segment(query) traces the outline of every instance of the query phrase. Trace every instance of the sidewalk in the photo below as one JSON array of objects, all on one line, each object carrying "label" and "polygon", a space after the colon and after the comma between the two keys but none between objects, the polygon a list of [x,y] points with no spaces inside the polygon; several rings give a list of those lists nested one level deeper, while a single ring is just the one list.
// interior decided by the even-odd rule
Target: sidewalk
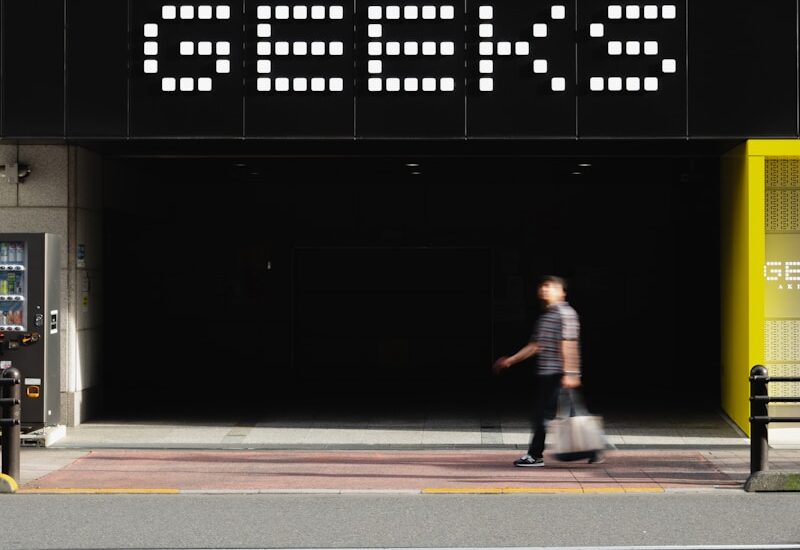
[{"label": "sidewalk", "polygon": [[[511,464],[527,447],[530,429],[525,419],[459,416],[401,417],[364,419],[319,417],[272,419],[256,422],[187,424],[156,422],[89,423],[67,430],[67,435],[48,449],[22,448],[20,492],[335,492],[488,493],[516,492],[547,493],[649,492],[740,489],[749,474],[749,441],[719,414],[685,415],[674,413],[670,416],[606,417],[606,432],[615,449],[608,452],[605,464],[563,463],[546,454],[545,468],[516,468]],[[800,471],[800,450],[771,449],[770,469]]]}]

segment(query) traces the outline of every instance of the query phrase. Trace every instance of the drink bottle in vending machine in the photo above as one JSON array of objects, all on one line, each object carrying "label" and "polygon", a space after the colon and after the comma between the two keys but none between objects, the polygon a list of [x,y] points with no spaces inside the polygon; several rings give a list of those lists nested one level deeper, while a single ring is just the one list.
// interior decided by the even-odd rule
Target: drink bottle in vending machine
[{"label": "drink bottle in vending machine", "polygon": [[62,241],[61,236],[50,234],[0,234],[0,368],[18,368],[23,379],[21,417],[23,431],[59,424],[60,419],[60,269]]}]

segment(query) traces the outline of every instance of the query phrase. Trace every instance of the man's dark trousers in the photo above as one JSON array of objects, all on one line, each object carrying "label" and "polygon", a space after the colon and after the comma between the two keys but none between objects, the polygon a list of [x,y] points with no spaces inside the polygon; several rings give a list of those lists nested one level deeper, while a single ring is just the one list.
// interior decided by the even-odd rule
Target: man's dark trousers
[{"label": "man's dark trousers", "polygon": [[555,419],[562,380],[562,374],[555,374],[541,375],[537,376],[537,385],[535,393],[535,398],[532,423],[533,425],[533,432],[531,442],[527,453],[534,458],[542,458],[544,449],[546,432],[545,421]]}]

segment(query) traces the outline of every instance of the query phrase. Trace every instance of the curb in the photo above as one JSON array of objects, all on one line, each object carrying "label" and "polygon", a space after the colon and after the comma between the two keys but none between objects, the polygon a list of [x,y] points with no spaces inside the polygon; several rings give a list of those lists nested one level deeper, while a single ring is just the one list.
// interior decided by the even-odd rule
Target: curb
[{"label": "curb", "polygon": [[0,494],[7,493],[16,493],[18,489],[18,486],[15,480],[11,477],[5,474],[0,474]]},{"label": "curb", "polygon": [[744,486],[744,490],[748,492],[800,492],[800,472],[794,471],[759,471],[749,477]]}]

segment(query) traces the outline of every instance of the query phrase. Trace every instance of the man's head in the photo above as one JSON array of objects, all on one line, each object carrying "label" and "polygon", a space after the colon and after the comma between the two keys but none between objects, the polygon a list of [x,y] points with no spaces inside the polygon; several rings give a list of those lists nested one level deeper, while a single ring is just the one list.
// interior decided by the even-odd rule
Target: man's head
[{"label": "man's head", "polygon": [[548,275],[541,279],[539,287],[539,297],[548,305],[550,305],[564,301],[566,294],[566,283],[564,279],[558,276]]}]

